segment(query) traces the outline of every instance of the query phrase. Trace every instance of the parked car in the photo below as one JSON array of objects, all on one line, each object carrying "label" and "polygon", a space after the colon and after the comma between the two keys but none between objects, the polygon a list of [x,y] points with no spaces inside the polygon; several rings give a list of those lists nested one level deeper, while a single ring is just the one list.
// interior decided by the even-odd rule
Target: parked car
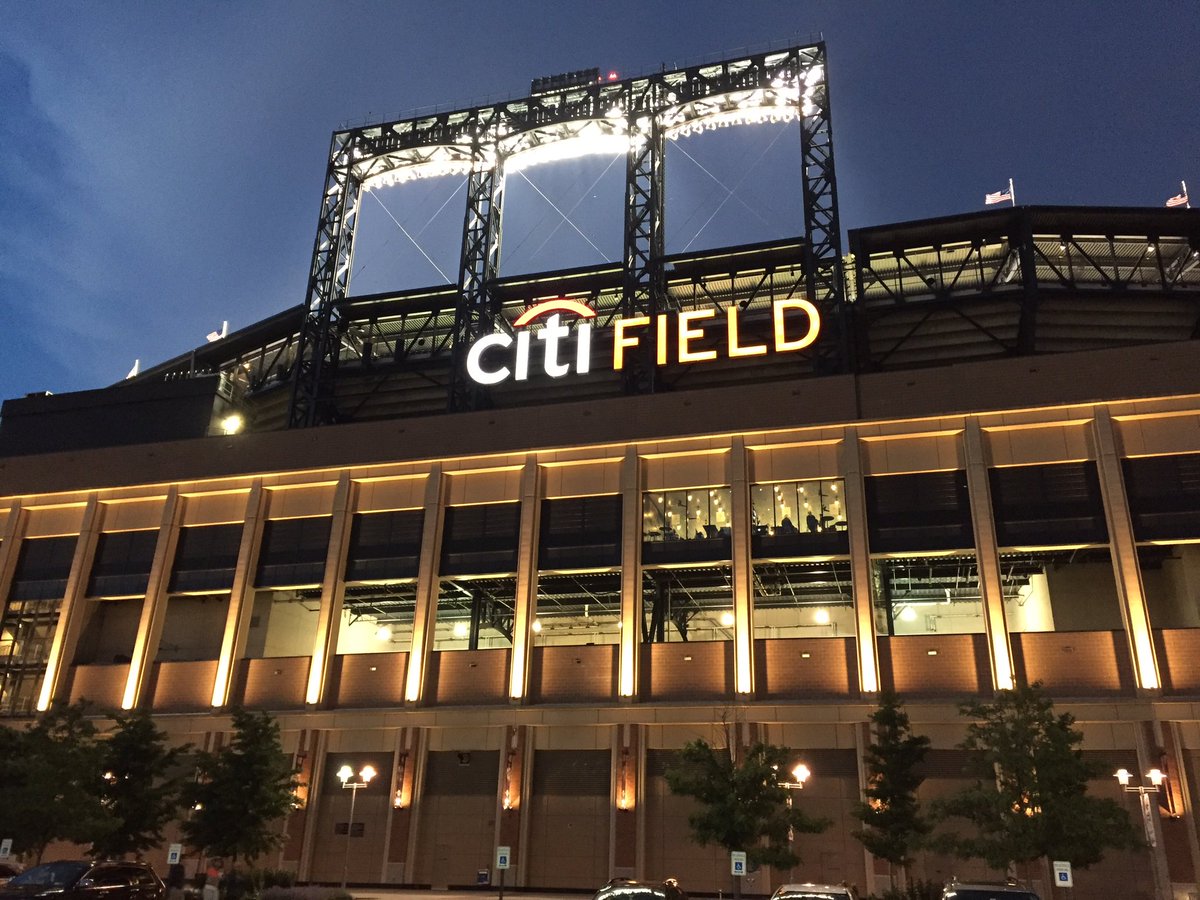
[{"label": "parked car", "polygon": [[661,882],[638,881],[625,878],[614,878],[593,895],[593,900],[688,900],[688,895],[680,887],[675,878],[668,878]]},{"label": "parked car", "polygon": [[856,895],[852,887],[843,883],[835,885],[808,883],[796,883],[782,885],[776,889],[770,900],[856,900]]},{"label": "parked car", "polygon": [[17,875],[22,871],[22,867],[17,863],[9,861],[0,862],[0,887],[6,883],[13,877]]},{"label": "parked car", "polygon": [[35,866],[15,876],[0,888],[0,900],[25,900],[29,898],[53,896],[58,900],[164,900],[167,890],[148,864],[120,861],[85,861],[57,861]]},{"label": "parked car", "polygon": [[987,883],[983,882],[963,883],[952,881],[944,886],[942,900],[1040,900],[1035,892],[1012,881],[1001,883]]}]

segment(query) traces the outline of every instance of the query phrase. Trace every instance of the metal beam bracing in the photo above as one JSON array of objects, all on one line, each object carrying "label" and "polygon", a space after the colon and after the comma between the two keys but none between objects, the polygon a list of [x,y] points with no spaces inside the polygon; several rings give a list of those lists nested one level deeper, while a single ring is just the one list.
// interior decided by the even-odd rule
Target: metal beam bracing
[{"label": "metal beam bracing", "polygon": [[465,372],[465,355],[472,342],[481,336],[495,332],[498,326],[507,329],[507,323],[500,315],[499,305],[491,296],[490,286],[498,274],[500,254],[504,179],[502,163],[492,167],[472,172],[468,178],[467,205],[460,265],[460,299],[456,310],[453,337],[454,364],[451,377],[449,405],[451,412],[484,408],[489,405],[486,390],[468,379]]},{"label": "metal beam bracing", "polygon": [[[801,123],[805,222],[809,241],[807,291],[830,323],[839,323],[841,294],[840,247],[824,45],[813,43],[615,81],[570,87],[478,107],[441,112],[350,128],[334,135],[295,367],[288,421],[291,426],[313,426],[338,420],[332,389],[342,342],[342,322],[335,306],[347,296],[360,191],[423,177],[468,175],[468,203],[459,280],[463,304],[456,316],[455,338],[457,348],[487,330],[506,326],[488,285],[498,275],[503,172],[519,159],[522,165],[584,153],[626,153],[628,177],[623,294],[627,314],[646,314],[667,302],[661,284],[664,141],[707,128],[799,119]],[[451,409],[472,409],[488,401],[465,379],[459,350],[450,397]],[[837,341],[820,352],[835,358],[825,368],[841,368],[846,360]],[[626,389],[654,389],[644,377]]]},{"label": "metal beam bracing", "polygon": [[288,427],[308,427],[337,421],[334,393],[334,383],[340,351],[341,318],[336,305],[347,296],[353,257],[353,245],[362,184],[351,170],[353,136],[346,132],[333,135],[308,285],[304,314],[298,336],[292,375]]},{"label": "metal beam bracing", "polygon": [[806,245],[806,289],[810,299],[837,330],[836,341],[826,344],[816,360],[817,371],[848,371],[850,366],[848,355],[847,311],[844,302],[841,239],[838,210],[825,46],[821,43],[797,52],[803,90],[801,125],[802,176]]}]

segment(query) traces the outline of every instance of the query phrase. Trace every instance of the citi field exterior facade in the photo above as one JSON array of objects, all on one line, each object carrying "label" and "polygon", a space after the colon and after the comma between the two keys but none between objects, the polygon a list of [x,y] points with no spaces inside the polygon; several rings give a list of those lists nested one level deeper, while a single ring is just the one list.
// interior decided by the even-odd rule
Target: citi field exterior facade
[{"label": "citi field exterior facade", "polygon": [[[917,727],[933,739],[924,794],[932,798],[962,783],[958,699],[1036,680],[1080,720],[1086,753],[1137,774],[1156,767],[1168,775],[1146,821],[1154,846],[1074,874],[1086,897],[1166,897],[1194,890],[1200,859],[1194,808],[1200,715],[1200,214],[1185,210],[1024,207],[851,231],[848,255],[840,247],[822,44],[641,78],[560,86],[508,104],[339,132],[334,138],[307,303],[109,389],[6,402],[0,433],[0,712],[19,722],[54,703],[86,698],[103,708],[150,708],[173,737],[209,746],[224,739],[231,705],[272,711],[307,783],[278,862],[312,881],[337,881],[348,853],[351,882],[471,885],[499,846],[512,847],[511,886],[592,889],[614,874],[680,878],[692,892],[727,888],[728,858],[687,840],[686,803],[670,796],[662,774],[672,751],[696,736],[743,745],[760,738],[792,747],[814,774],[796,801],[835,822],[823,836],[803,836],[795,872],[759,872],[745,890],[765,893],[783,881],[852,881],[868,888],[887,873],[851,836],[870,709],[881,688],[901,692]],[[806,237],[669,258],[661,248],[663,142],[700,127],[776,118],[801,121]],[[629,149],[624,263],[510,279],[499,276],[503,173],[522,155],[590,140]],[[350,296],[348,280],[356,199],[377,180],[400,180],[425,165],[469,176],[461,282],[394,295]],[[353,826],[336,770],[370,764],[381,774],[357,795]],[[983,874],[971,865],[927,855],[916,870],[928,878]],[[1125,797],[1111,778],[1093,786],[1096,793]]]}]

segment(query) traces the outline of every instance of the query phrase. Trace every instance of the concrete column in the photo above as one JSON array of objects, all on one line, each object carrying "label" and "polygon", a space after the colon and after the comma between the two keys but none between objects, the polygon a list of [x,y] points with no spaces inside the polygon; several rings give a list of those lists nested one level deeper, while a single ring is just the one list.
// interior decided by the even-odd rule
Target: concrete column
[{"label": "concrete column", "polygon": [[747,696],[753,694],[755,685],[753,625],[753,573],[751,561],[751,543],[752,523],[749,478],[749,456],[743,437],[739,435],[732,438],[730,459],[732,559],[732,579],[735,621],[734,632],[734,688],[737,695]]},{"label": "concrete column", "polygon": [[621,604],[618,694],[621,699],[631,700],[637,698],[641,641],[642,582],[641,571],[641,552],[643,521],[640,458],[635,445],[627,447],[620,474],[622,500],[621,575]]},{"label": "concrete column", "polygon": [[409,819],[411,826],[408,833],[405,850],[405,864],[403,881],[410,883],[414,881],[417,868],[416,861],[420,836],[421,808],[424,801],[424,790],[428,758],[428,731],[423,729],[414,745],[414,751],[410,755],[409,766],[412,772],[412,781]]},{"label": "concrete column", "polygon": [[968,490],[975,542],[980,589],[984,608],[984,619],[989,648],[993,689],[1008,690],[1014,688],[1014,678],[1011,649],[1006,624],[997,540],[991,501],[987,451],[978,419],[968,418],[964,433],[964,445]]},{"label": "concrete column", "polygon": [[[865,760],[866,750],[872,739],[869,722],[853,723],[854,732],[859,795],[858,800],[865,803],[865,791],[870,785]],[[874,895],[879,890],[875,868],[875,856],[863,846],[865,875],[865,894]]]},{"label": "concrete column", "polygon": [[17,499],[11,504],[2,534],[0,534],[0,619],[10,594],[18,560],[25,527],[29,513],[23,509],[21,501]]},{"label": "concrete column", "polygon": [[159,645],[168,601],[168,588],[182,521],[184,503],[176,486],[171,486],[164,503],[157,541],[142,608],[129,671],[121,705],[124,710],[134,709],[147,699],[146,694]]},{"label": "concrete column", "polygon": [[1142,691],[1158,690],[1161,685],[1129,509],[1116,433],[1107,407],[1096,407],[1094,411],[1093,432],[1098,472],[1108,529],[1117,593],[1138,687]]},{"label": "concrete column", "polygon": [[249,625],[254,603],[254,583],[269,499],[260,479],[256,479],[248,492],[238,558],[230,593],[230,601],[214,685],[211,706],[220,708],[229,704],[237,665],[244,653]]},{"label": "concrete column", "polygon": [[847,427],[844,433],[841,466],[844,482],[844,499],[850,552],[859,664],[859,678],[861,690],[867,694],[879,691],[879,675],[872,593],[872,578],[863,470],[857,428]]},{"label": "concrete column", "polygon": [[410,836],[415,829],[417,821],[413,813],[413,801],[415,776],[425,732],[417,726],[406,726],[396,729],[395,754],[395,763],[391,787],[391,800],[386,828],[385,843],[386,851],[383,858],[380,879],[383,884],[411,882],[410,862],[413,858],[409,852]]},{"label": "concrete column", "polygon": [[430,649],[433,643],[439,590],[439,573],[441,546],[445,509],[445,478],[440,463],[434,463],[431,467],[426,484],[422,541],[419,563],[412,642],[407,664],[405,698],[408,704],[418,704],[422,699]]},{"label": "concrete column", "polygon": [[494,846],[509,846],[512,851],[512,866],[505,879],[512,888],[527,882],[528,862],[525,849],[528,845],[529,816],[526,801],[529,789],[532,765],[532,749],[531,732],[528,726],[508,725],[504,727],[502,746],[500,750],[496,805]]},{"label": "concrete column", "polygon": [[627,723],[610,726],[612,745],[612,794],[610,808],[609,839],[609,871],[615,877],[637,878],[641,869],[642,845],[639,813],[646,800],[641,791],[640,774],[644,743],[644,726]]},{"label": "concrete column", "polygon": [[37,705],[37,711],[46,711],[56,699],[62,699],[79,637],[91,611],[87,607],[86,591],[102,524],[103,508],[94,492],[87,501],[54,635],[48,655],[46,670]]},{"label": "concrete column", "polygon": [[528,676],[533,638],[532,624],[536,616],[538,583],[538,548],[540,529],[541,497],[541,477],[536,455],[528,454],[521,476],[519,534],[510,674],[509,701],[518,702],[524,700],[528,687]]},{"label": "concrete column", "polygon": [[340,477],[334,494],[329,542],[323,578],[317,631],[312,654],[305,702],[310,705],[320,704],[326,699],[331,669],[330,661],[336,654],[345,588],[345,565],[351,532],[356,487],[347,470]]},{"label": "concrete column", "polygon": [[[1173,896],[1159,806],[1159,795],[1151,793],[1138,796],[1147,840],[1153,874],[1156,900],[1173,900]],[[1156,748],[1152,742],[1153,722],[1143,721],[1135,723],[1135,738],[1138,761],[1138,772],[1134,774],[1134,784],[1145,784],[1144,774],[1155,768],[1160,768],[1160,760]]]},{"label": "concrete column", "polygon": [[308,752],[311,759],[311,775],[308,785],[308,790],[303,831],[303,842],[297,870],[297,880],[301,882],[310,880],[314,849],[317,839],[318,805],[322,800],[322,790],[327,760],[327,750],[329,733],[327,729],[315,731]]}]

